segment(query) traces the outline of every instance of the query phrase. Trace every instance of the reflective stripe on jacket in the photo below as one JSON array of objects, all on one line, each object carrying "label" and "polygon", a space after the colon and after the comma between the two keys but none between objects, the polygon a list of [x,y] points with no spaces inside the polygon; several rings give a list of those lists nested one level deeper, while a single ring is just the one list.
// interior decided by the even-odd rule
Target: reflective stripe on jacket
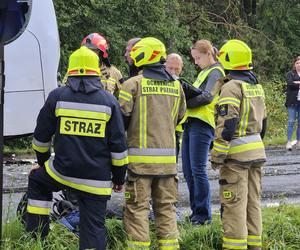
[{"label": "reflective stripe on jacket", "polygon": [[141,175],[174,175],[177,173],[176,164],[175,128],[179,119],[183,117],[186,108],[184,94],[179,81],[170,81],[146,78],[139,74],[138,76],[131,78],[122,84],[122,88],[120,92],[119,99],[122,112],[124,116],[130,117],[130,124],[127,132],[129,163],[129,169],[136,174]]},{"label": "reflective stripe on jacket", "polygon": [[[263,89],[260,84],[251,84],[237,80],[231,80],[224,84],[221,90],[220,96],[217,106],[216,104],[217,116],[216,138],[214,142],[214,146],[212,152],[212,161],[217,162],[227,159],[236,160],[240,162],[265,161],[266,157],[263,143],[260,134],[262,127],[263,120],[266,118],[265,98]],[[235,127],[234,133],[230,141],[227,141],[224,135],[231,125]]]}]

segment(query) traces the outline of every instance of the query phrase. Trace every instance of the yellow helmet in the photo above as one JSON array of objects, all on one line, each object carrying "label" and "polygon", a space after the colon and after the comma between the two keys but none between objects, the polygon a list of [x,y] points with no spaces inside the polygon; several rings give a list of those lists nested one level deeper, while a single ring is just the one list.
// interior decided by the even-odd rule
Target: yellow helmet
[{"label": "yellow helmet", "polygon": [[99,59],[96,53],[84,46],[82,46],[70,55],[69,62],[67,74],[69,76],[100,76]]},{"label": "yellow helmet", "polygon": [[248,70],[253,69],[252,60],[252,54],[251,50],[248,46],[247,44],[242,41],[238,40],[229,40],[224,44],[220,50],[219,61],[226,70]]},{"label": "yellow helmet", "polygon": [[159,40],[155,38],[151,37],[147,37],[142,39],[133,46],[130,53],[130,57],[133,59],[135,66],[140,67],[140,66],[152,64],[160,62],[161,58],[166,58],[166,49],[164,44]]}]

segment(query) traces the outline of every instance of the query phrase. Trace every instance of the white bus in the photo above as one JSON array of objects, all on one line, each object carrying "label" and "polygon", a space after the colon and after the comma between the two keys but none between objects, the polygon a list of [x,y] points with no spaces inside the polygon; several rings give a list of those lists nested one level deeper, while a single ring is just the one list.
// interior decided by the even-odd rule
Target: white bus
[{"label": "white bus", "polygon": [[45,101],[50,91],[57,86],[57,73],[60,55],[59,44],[59,37],[55,12],[52,0],[0,0],[0,31],[4,37],[5,44],[4,48],[5,70],[5,76],[4,115],[4,137],[11,137],[20,136],[33,133],[38,113]]}]

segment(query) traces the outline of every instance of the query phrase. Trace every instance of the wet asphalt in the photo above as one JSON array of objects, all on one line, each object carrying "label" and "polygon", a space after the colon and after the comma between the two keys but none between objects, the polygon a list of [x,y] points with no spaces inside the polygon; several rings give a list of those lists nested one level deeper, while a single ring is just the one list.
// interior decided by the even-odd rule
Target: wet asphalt
[{"label": "wet asphalt", "polygon": [[[300,150],[286,151],[283,147],[267,148],[267,161],[266,165],[263,169],[262,188],[262,201],[263,205],[268,206],[276,205],[280,203],[287,203],[300,204]],[[16,207],[27,186],[27,178],[29,170],[35,163],[33,156],[17,157],[12,156],[5,159],[4,169],[3,188],[4,192],[3,197],[3,216],[6,220],[14,216],[16,212]],[[179,200],[178,209],[180,213],[189,213],[189,195],[186,183],[183,176],[182,169],[181,158],[179,158],[178,168],[179,184]],[[217,211],[219,207],[218,188],[218,171],[212,170],[208,162],[208,176],[209,174],[213,210]],[[109,203],[109,208],[115,211],[120,211],[124,202],[124,195],[114,193]]]}]

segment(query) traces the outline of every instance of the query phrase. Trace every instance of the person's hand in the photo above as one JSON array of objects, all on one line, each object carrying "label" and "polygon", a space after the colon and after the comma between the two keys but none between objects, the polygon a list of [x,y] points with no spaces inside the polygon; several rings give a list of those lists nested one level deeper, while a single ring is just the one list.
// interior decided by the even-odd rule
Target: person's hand
[{"label": "person's hand", "polygon": [[29,175],[34,171],[40,168],[40,165],[37,164],[33,166],[32,167],[30,170],[28,175]]},{"label": "person's hand", "polygon": [[293,83],[298,84],[300,85],[300,81],[293,81]]},{"label": "person's hand", "polygon": [[120,193],[124,191],[124,185],[121,185],[113,184],[113,191],[117,193]]}]

